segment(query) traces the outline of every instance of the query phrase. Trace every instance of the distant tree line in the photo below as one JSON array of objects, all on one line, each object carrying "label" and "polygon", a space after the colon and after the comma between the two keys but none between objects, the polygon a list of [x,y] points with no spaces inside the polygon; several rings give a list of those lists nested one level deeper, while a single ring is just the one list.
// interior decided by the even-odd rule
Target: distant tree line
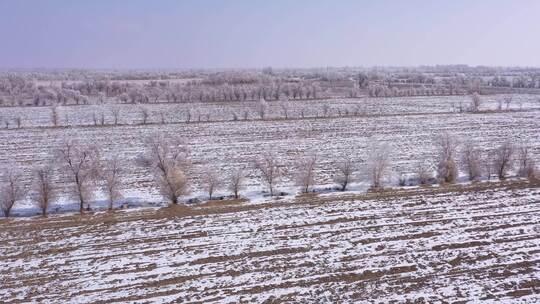
[{"label": "distant tree line", "polygon": [[456,95],[471,94],[475,92],[482,93],[490,88],[540,89],[540,69],[494,68],[458,66],[435,66],[433,67],[401,68],[369,68],[274,69],[270,67],[262,69],[232,70],[148,71],[110,71],[70,70],[14,71],[0,72],[0,106],[35,106],[58,105],[99,104],[106,102],[139,103],[174,102],[213,102],[259,100],[277,100],[283,97],[301,100],[324,98],[354,98],[367,95],[373,97],[430,96]]}]

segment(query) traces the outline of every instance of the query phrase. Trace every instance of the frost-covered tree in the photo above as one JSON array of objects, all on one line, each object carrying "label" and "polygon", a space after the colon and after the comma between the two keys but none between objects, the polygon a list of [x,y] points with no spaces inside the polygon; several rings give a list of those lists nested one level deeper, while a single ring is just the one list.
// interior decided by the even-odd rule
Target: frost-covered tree
[{"label": "frost-covered tree", "polygon": [[237,169],[233,171],[229,176],[228,190],[232,192],[235,198],[236,200],[237,198],[238,200],[240,191],[243,189],[245,180],[245,171],[242,167]]},{"label": "frost-covered tree", "polygon": [[478,112],[480,109],[481,103],[482,101],[480,95],[476,92],[472,94],[471,99],[471,111],[474,112]]},{"label": "frost-covered tree", "polygon": [[298,169],[296,179],[297,184],[301,189],[302,193],[308,193],[315,183],[315,171],[318,159],[316,155],[312,153],[312,155],[305,156],[301,158],[297,161],[297,165]]},{"label": "frost-covered tree", "polygon": [[51,109],[51,118],[52,124],[54,127],[58,126],[59,122],[58,106],[52,106]]},{"label": "frost-covered tree", "polygon": [[481,165],[482,161],[481,152],[479,148],[470,140],[464,143],[462,153],[461,160],[463,168],[468,175],[469,180],[472,181],[476,180],[480,178],[482,174]]},{"label": "frost-covered tree", "polygon": [[146,167],[152,172],[155,181],[162,195],[166,198],[173,204],[177,204],[179,197],[189,192],[189,184],[186,174],[188,166],[188,161],[187,157],[188,151],[184,143],[179,138],[171,137],[167,138],[161,134],[156,134],[146,139],[147,150],[145,154],[139,158],[139,163]]},{"label": "frost-covered tree", "polygon": [[49,165],[48,165],[37,168],[35,171],[35,180],[33,186],[33,199],[37,207],[40,209],[43,216],[47,214],[49,207],[56,194],[56,190],[53,185],[52,178],[52,167]]},{"label": "frost-covered tree", "polygon": [[92,192],[92,184],[98,175],[99,165],[99,150],[97,146],[90,145],[84,145],[75,140],[65,139],[58,150],[56,151],[58,164],[66,176],[68,180],[74,184],[73,193],[77,198],[79,203],[79,210],[82,214],[84,207]]},{"label": "frost-covered tree", "polygon": [[426,185],[430,183],[430,182],[433,178],[433,164],[428,161],[423,161],[418,164],[416,173],[418,178],[418,182],[422,185]]},{"label": "frost-covered tree", "polygon": [[494,151],[493,166],[499,179],[505,179],[508,172],[512,166],[512,159],[514,152],[514,146],[510,140],[506,140]]},{"label": "frost-covered tree", "polygon": [[261,120],[264,120],[266,117],[268,110],[268,105],[264,98],[261,98],[257,106],[257,112]]},{"label": "frost-covered tree", "polygon": [[21,181],[21,174],[14,166],[10,166],[5,169],[3,178],[4,180],[0,190],[0,207],[3,212],[5,217],[9,217],[12,209],[16,202],[24,198],[26,194],[26,190]]},{"label": "frost-covered tree", "polygon": [[141,115],[141,121],[143,125],[147,124],[149,116],[149,112],[148,108],[144,107],[140,107],[140,110],[139,108]]},{"label": "frost-covered tree", "polygon": [[104,185],[105,193],[107,198],[108,204],[108,209],[112,210],[115,202],[122,198],[122,195],[120,191],[121,179],[121,175],[123,171],[118,156],[114,156],[111,158],[102,160],[101,164],[100,175]]},{"label": "frost-covered tree", "polygon": [[278,159],[276,155],[271,153],[266,153],[259,158],[260,159],[255,160],[255,168],[260,172],[262,180],[267,186],[271,196],[275,196],[274,195],[276,185],[280,180],[284,172]]},{"label": "frost-covered tree", "polygon": [[510,108],[510,106],[512,102],[512,96],[507,96],[507,98],[506,96],[504,100],[505,102],[505,109],[508,111]]},{"label": "frost-covered tree", "polygon": [[113,117],[113,123],[114,125],[118,125],[118,123],[120,115],[120,107],[116,106],[113,106],[110,111]]},{"label": "frost-covered tree", "polygon": [[220,189],[222,185],[222,182],[218,174],[214,169],[210,168],[206,168],[203,173],[203,176],[202,181],[204,189],[207,193],[210,201],[211,201],[216,190]]},{"label": "frost-covered tree", "polygon": [[519,176],[529,178],[534,178],[537,170],[535,162],[531,155],[530,149],[525,143],[519,146],[517,153],[517,158],[519,166],[518,171]]},{"label": "frost-covered tree", "polygon": [[384,144],[376,144],[370,148],[368,160],[368,171],[371,181],[373,189],[378,189],[382,187],[382,182],[384,177],[388,174],[388,170],[390,165],[390,149],[388,145]]},{"label": "frost-covered tree", "polygon": [[353,174],[357,171],[351,158],[346,155],[343,160],[335,164],[336,171],[334,177],[334,182],[340,186],[340,191],[345,191],[353,178]]},{"label": "frost-covered tree", "polygon": [[456,181],[458,175],[458,171],[457,164],[455,160],[455,156],[457,147],[457,141],[454,137],[447,133],[443,133],[438,139],[438,158],[439,158],[437,170],[437,175],[440,180],[446,183],[452,183]]},{"label": "frost-covered tree", "polygon": [[289,107],[290,109],[289,101],[287,97],[284,97],[281,101],[280,99],[279,105],[281,109],[283,117],[286,119],[290,118],[289,117]]}]

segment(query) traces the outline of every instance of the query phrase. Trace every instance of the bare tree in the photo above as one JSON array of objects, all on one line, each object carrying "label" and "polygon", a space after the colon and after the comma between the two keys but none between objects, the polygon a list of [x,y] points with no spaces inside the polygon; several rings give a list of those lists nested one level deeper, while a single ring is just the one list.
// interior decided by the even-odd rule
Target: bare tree
[{"label": "bare tree", "polygon": [[510,140],[507,140],[501,144],[494,152],[494,156],[493,163],[497,175],[500,180],[505,179],[508,171],[512,165],[512,157],[514,153],[514,146]]},{"label": "bare tree", "polygon": [[99,152],[97,146],[84,146],[74,140],[64,140],[60,148],[57,150],[58,160],[62,166],[62,168],[69,180],[75,184],[74,193],[78,197],[79,205],[79,211],[82,213],[88,197],[91,193],[91,184],[95,179],[98,174],[98,168]]},{"label": "bare tree", "polygon": [[209,200],[212,200],[214,192],[217,190],[222,186],[221,178],[220,180],[218,173],[214,170],[210,168],[208,168],[204,170],[203,181],[203,185],[205,190],[208,194],[209,198]]},{"label": "bare tree", "polygon": [[34,200],[38,208],[40,209],[43,216],[47,214],[49,206],[55,195],[55,189],[53,188],[52,177],[52,167],[47,165],[39,168],[35,170],[35,174],[34,191]]},{"label": "bare tree", "polygon": [[459,113],[462,113],[464,110],[463,102],[460,100],[458,104],[458,109]]},{"label": "bare tree", "polygon": [[443,133],[438,140],[439,156],[438,154],[439,159],[437,171],[438,178],[442,181],[446,183],[452,183],[456,181],[458,173],[457,165],[455,161],[455,157],[457,145],[457,140],[452,136],[447,133]]},{"label": "bare tree", "polygon": [[481,176],[481,153],[479,149],[470,141],[466,141],[463,146],[462,157],[461,156],[463,166],[468,175],[470,181],[478,180]]},{"label": "bare tree", "polygon": [[330,108],[328,104],[324,104],[323,107],[323,117],[327,117],[329,116],[329,112]]},{"label": "bare tree", "polygon": [[96,112],[92,112],[92,117],[94,126],[97,126],[98,124],[98,120]]},{"label": "bare tree", "polygon": [[471,111],[474,112],[478,112],[481,105],[481,99],[480,95],[476,92],[472,94],[471,99]]},{"label": "bare tree", "polygon": [[113,121],[114,125],[118,125],[118,122],[120,114],[120,108],[121,107],[115,106],[111,108],[111,113],[113,117]]},{"label": "bare tree", "polygon": [[8,167],[5,172],[4,179],[4,184],[2,187],[0,194],[0,206],[3,212],[5,217],[9,217],[12,209],[16,202],[20,200],[24,197],[26,193],[26,189],[21,185],[20,174],[14,167]]},{"label": "bare tree", "polygon": [[245,177],[245,170],[242,168],[240,168],[235,170],[230,174],[229,179],[228,190],[232,192],[234,195],[235,199],[239,199],[239,193],[242,189],[244,185]]},{"label": "bare tree", "polygon": [[51,109],[51,119],[54,127],[58,126],[59,120],[59,116],[57,106],[52,106]]},{"label": "bare tree", "polygon": [[287,119],[289,118],[289,101],[287,97],[284,97],[282,101],[281,99],[279,104],[281,108],[284,118]]},{"label": "bare tree", "polygon": [[119,159],[116,155],[110,159],[104,160],[102,166],[100,174],[103,180],[106,192],[108,203],[108,209],[112,211],[114,202],[121,198],[122,196],[120,192],[120,186],[122,170]]},{"label": "bare tree", "polygon": [[369,172],[373,188],[377,189],[381,187],[383,179],[386,175],[390,164],[389,150],[390,152],[389,146],[384,144],[379,144],[372,147],[369,154],[368,163],[368,172]]},{"label": "bare tree", "polygon": [[508,111],[510,109],[510,105],[512,102],[512,96],[509,96],[505,97],[505,109]]},{"label": "bare tree", "polygon": [[166,120],[165,119],[165,113],[162,111],[159,112],[160,118],[160,122],[161,124],[165,124]]},{"label": "bare tree", "polygon": [[297,185],[301,187],[302,193],[308,193],[310,189],[315,183],[315,170],[317,162],[317,157],[314,153],[313,155],[306,156],[302,158],[298,161]]},{"label": "bare tree", "polygon": [[274,154],[270,153],[266,153],[259,159],[255,160],[255,168],[261,173],[261,177],[263,181],[267,186],[270,192],[270,196],[274,196],[274,192],[276,184],[278,183],[283,173],[283,171],[279,163],[277,158]]},{"label": "bare tree", "polygon": [[418,182],[422,185],[426,185],[430,183],[430,182],[433,178],[433,167],[431,163],[425,161],[418,164],[417,169]]},{"label": "bare tree", "polygon": [[350,157],[346,156],[345,156],[344,160],[336,164],[336,174],[334,177],[334,182],[336,182],[340,187],[340,191],[345,191],[347,187],[350,183],[353,176],[356,170],[352,161]]},{"label": "bare tree", "polygon": [[145,155],[139,159],[144,166],[150,169],[153,174],[157,185],[160,190],[161,194],[174,204],[178,204],[178,198],[183,195],[187,194],[189,190],[188,180],[185,174],[188,166],[187,155],[187,149],[181,140],[177,138],[166,138],[161,134],[150,136],[147,140],[148,149]]},{"label": "bare tree", "polygon": [[258,105],[257,106],[257,113],[258,113],[261,120],[264,120],[266,116],[266,114],[268,110],[268,105],[264,98],[261,98]]},{"label": "bare tree", "polygon": [[147,123],[149,116],[149,112],[147,108],[145,107],[140,107],[140,110],[142,119],[142,123],[143,125],[147,124]]},{"label": "bare tree", "polygon": [[536,167],[535,163],[530,154],[530,152],[528,146],[524,144],[522,144],[518,149],[518,160],[519,166],[518,173],[520,177],[534,178],[536,171]]}]

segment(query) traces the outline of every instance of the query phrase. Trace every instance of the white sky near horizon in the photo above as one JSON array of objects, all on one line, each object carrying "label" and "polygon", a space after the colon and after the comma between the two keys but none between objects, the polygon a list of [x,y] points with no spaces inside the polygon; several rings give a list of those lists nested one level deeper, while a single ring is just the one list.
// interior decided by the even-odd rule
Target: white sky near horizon
[{"label": "white sky near horizon", "polygon": [[449,64],[504,66],[540,66],[540,1],[528,0],[468,0],[444,1],[440,0],[382,1],[324,0],[229,0],[156,0],[95,0],[91,1],[65,0],[0,0],[0,68],[233,68],[266,67],[385,66],[405,66]]}]

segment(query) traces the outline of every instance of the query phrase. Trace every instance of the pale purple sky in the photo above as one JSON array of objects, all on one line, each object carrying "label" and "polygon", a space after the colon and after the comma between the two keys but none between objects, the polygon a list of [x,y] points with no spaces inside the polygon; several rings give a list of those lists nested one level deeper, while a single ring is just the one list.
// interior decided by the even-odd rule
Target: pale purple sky
[{"label": "pale purple sky", "polygon": [[503,66],[540,66],[540,0],[455,0],[351,1],[283,0],[169,0],[142,1],[130,0],[0,0],[0,67],[157,68],[300,67],[399,65],[404,66],[446,64],[490,65]]}]

